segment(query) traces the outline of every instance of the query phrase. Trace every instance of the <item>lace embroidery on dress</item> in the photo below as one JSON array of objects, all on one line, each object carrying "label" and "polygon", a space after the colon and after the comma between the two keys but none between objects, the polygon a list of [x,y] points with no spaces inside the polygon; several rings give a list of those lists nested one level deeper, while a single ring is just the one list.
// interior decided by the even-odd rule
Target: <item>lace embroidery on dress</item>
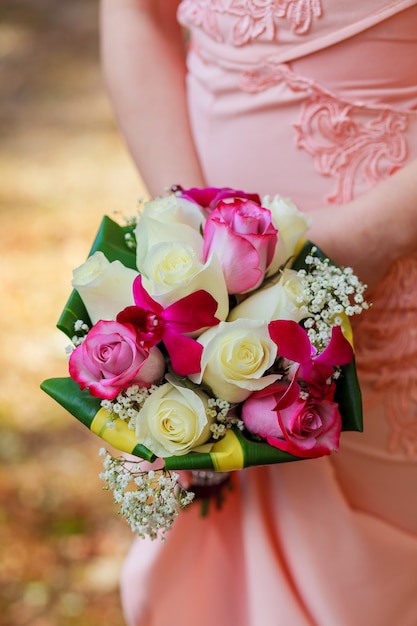
[{"label": "lace embroidery on dress", "polygon": [[289,22],[292,32],[298,35],[303,35],[309,32],[314,19],[322,17],[322,9],[321,0],[183,0],[179,6],[178,13],[180,21],[203,29],[210,37],[220,42],[224,41],[218,20],[219,13],[235,17],[228,39],[233,46],[241,46],[253,40],[261,37],[265,40],[272,41],[277,37],[279,20],[285,19]]},{"label": "lace embroidery on dress", "polygon": [[279,17],[286,17],[290,23],[293,32],[300,35],[307,33],[310,29],[314,18],[320,18],[322,15],[322,11],[321,0],[278,0],[277,4],[281,6],[282,13]]},{"label": "lace embroidery on dress", "polygon": [[245,73],[242,77],[241,88],[246,91],[253,92],[262,91],[283,81],[292,91],[306,94],[301,103],[299,121],[293,124],[296,132],[295,144],[313,157],[317,171],[323,176],[335,178],[335,190],[325,199],[330,203],[345,203],[353,198],[355,181],[361,176],[369,186],[373,186],[390,175],[405,163],[407,156],[407,146],[404,134],[407,129],[408,121],[408,114],[383,107],[365,107],[359,104],[345,102],[313,82],[293,73],[286,64]]},{"label": "lace embroidery on dress", "polygon": [[223,42],[223,37],[218,24],[217,13],[223,12],[225,0],[183,0],[178,7],[178,18],[180,22],[191,25],[198,28],[202,28],[210,37],[219,42]]},{"label": "lace embroidery on dress", "polygon": [[409,459],[417,458],[417,289],[417,254],[397,260],[390,273],[372,296],[373,307],[355,321],[355,342],[358,357],[357,361],[358,371],[363,380],[369,382],[379,396],[383,393],[384,401],[385,415],[390,427],[389,438],[387,444],[388,450],[392,453],[404,453]]},{"label": "lace embroidery on dress", "polygon": [[406,116],[388,111],[381,111],[365,122],[354,120],[358,110],[353,106],[347,105],[327,96],[311,97],[303,104],[299,123],[294,124],[297,134],[296,145],[314,157],[317,171],[324,176],[331,176],[336,179],[336,189],[334,193],[327,196],[326,200],[330,203],[340,204],[352,200],[355,179],[360,173],[371,187],[391,174],[404,163],[407,155],[406,143],[403,134],[407,127]]}]

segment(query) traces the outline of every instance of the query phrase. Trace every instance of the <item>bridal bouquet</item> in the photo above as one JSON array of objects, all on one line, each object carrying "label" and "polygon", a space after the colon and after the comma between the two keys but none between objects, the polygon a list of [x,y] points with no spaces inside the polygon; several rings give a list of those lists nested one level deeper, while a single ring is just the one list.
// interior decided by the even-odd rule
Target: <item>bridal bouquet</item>
[{"label": "bridal bouquet", "polygon": [[337,267],[305,238],[309,220],[289,201],[277,196],[272,199],[227,188],[183,189],[177,186],[167,195],[145,203],[135,216],[121,225],[105,216],[87,261],[73,272],[74,290],[57,326],[72,340],[68,378],[52,378],[41,384],[45,391],[115,449],[127,454],[117,458],[106,452],[103,476],[132,527],[139,535],[160,536],[170,527],[179,509],[192,501],[193,477],[221,483],[226,473],[251,466],[319,457],[338,450],[341,430],[361,430],[361,398],[356,376],[349,317],[368,307],[363,295],[364,287],[350,269]]}]

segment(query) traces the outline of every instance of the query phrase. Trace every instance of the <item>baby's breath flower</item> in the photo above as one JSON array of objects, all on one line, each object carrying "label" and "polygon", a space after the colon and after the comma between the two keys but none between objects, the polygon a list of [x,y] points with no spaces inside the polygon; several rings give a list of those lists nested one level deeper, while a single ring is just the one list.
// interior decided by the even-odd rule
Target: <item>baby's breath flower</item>
[{"label": "baby's breath flower", "polygon": [[316,255],[317,249],[313,246],[311,254],[307,255],[305,261],[308,269],[299,270],[298,274],[302,284],[302,295],[305,305],[312,316],[304,320],[304,325],[313,346],[320,352],[328,345],[331,337],[332,328],[343,324],[343,315],[350,317],[359,313],[370,307],[362,295],[366,287],[359,280],[351,268],[338,267],[330,263],[329,258],[321,259]]},{"label": "baby's breath flower", "polygon": [[[119,505],[119,513],[125,517],[132,530],[142,537],[159,538],[164,540],[165,534],[171,527],[180,510],[188,506],[194,498],[194,494],[185,490],[179,482],[179,474],[162,469],[145,471],[140,468],[140,463],[132,463],[123,458],[115,458],[108,453],[103,462],[104,470],[99,476],[106,482],[106,489],[112,489],[115,503]],[[99,452],[103,456],[103,448]]]},{"label": "baby's breath flower", "polygon": [[208,399],[208,407],[206,410],[206,414],[210,417],[215,419],[210,428],[213,440],[219,440],[226,434],[227,430],[232,428],[232,426],[236,426],[241,430],[241,422],[231,411],[231,404],[225,400],[220,398],[212,398],[214,397]]},{"label": "baby's breath flower", "polygon": [[225,435],[226,431],[226,425],[222,424],[213,423],[210,428],[211,428],[212,436],[214,440],[217,440],[221,438]]},{"label": "baby's breath flower", "polygon": [[136,239],[133,233],[129,232],[125,233],[124,237],[126,245],[130,250],[135,250],[136,248]]},{"label": "baby's breath flower", "polygon": [[70,354],[74,348],[82,344],[90,328],[83,320],[77,320],[74,324],[74,330],[75,334],[71,338],[72,346],[66,348],[65,350],[67,354]]},{"label": "baby's breath flower", "polygon": [[113,419],[117,417],[127,422],[128,426],[131,430],[135,430],[139,412],[143,404],[150,394],[157,389],[157,386],[153,385],[149,388],[140,387],[135,384],[119,393],[114,400],[102,400],[101,405],[105,410],[109,412]]}]

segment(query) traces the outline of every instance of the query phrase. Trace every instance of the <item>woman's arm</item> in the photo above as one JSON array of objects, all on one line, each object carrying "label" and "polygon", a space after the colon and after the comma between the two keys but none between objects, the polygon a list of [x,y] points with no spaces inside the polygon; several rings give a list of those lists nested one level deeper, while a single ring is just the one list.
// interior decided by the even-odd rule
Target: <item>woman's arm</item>
[{"label": "woman's arm", "polygon": [[318,209],[312,213],[313,225],[307,236],[316,242],[336,263],[353,267],[355,271],[371,290],[382,280],[396,260],[405,255],[417,252],[417,159],[379,184],[373,189],[342,207],[329,206]]},{"label": "woman's arm", "polygon": [[191,135],[187,111],[185,91],[185,65],[182,32],[176,20],[176,10],[180,0],[101,0],[101,44],[103,69],[118,123],[133,158],[152,196],[163,193],[164,189],[174,184],[189,186],[204,186],[204,181]]}]

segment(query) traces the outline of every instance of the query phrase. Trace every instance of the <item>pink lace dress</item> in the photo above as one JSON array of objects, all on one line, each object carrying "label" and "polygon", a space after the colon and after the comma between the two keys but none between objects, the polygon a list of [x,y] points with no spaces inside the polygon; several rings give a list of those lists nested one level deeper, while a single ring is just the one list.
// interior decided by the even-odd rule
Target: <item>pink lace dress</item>
[{"label": "pink lace dress", "polygon": [[[365,409],[365,433],[343,433],[340,454],[316,460],[252,469],[234,475],[234,489],[221,509],[201,519],[198,505],[180,515],[165,543],[135,541],[123,571],[122,595],[128,626],[232,626],[417,626],[417,257],[401,258],[373,297],[374,307],[356,325],[356,349]],[[230,0],[182,0],[178,18],[191,32],[188,85],[190,114],[196,143],[208,183],[291,197],[303,211],[329,202],[335,208],[378,183],[417,155],[417,2],[413,0]]]}]

